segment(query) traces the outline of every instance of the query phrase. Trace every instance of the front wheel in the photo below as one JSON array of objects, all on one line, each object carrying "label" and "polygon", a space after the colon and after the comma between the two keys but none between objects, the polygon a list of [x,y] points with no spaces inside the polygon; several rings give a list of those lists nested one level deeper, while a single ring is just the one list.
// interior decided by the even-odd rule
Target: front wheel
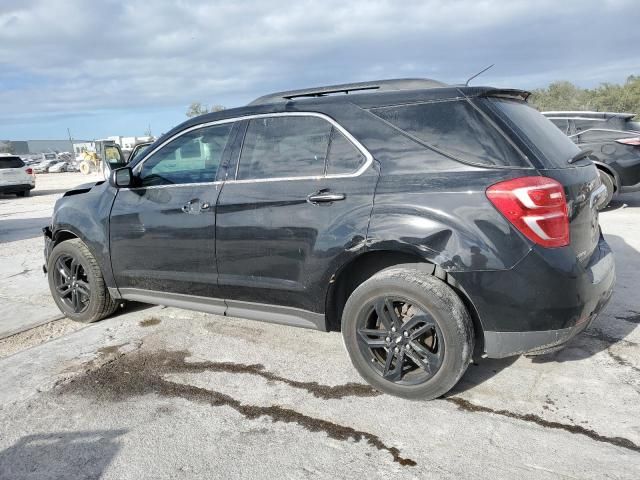
[{"label": "front wheel", "polygon": [[117,309],[118,303],[110,295],[104,282],[102,273],[96,260],[84,243],[78,239],[72,239],[56,245],[49,256],[48,265],[48,280],[51,293],[56,304],[63,314],[72,320],[84,323],[89,323],[97,321],[110,315]]},{"label": "front wheel", "polygon": [[451,288],[439,279],[412,269],[393,267],[378,273],[363,283],[351,294],[344,308],[342,320],[342,332],[346,347],[353,364],[364,379],[378,390],[394,395],[410,399],[434,399],[448,392],[462,376],[471,360],[474,344],[474,335],[472,321],[463,303]]}]

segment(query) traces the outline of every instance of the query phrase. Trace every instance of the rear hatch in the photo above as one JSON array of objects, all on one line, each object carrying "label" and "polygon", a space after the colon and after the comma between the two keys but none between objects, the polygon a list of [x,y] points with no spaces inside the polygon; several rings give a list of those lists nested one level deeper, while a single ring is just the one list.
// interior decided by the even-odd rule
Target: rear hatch
[{"label": "rear hatch", "polygon": [[0,184],[9,185],[28,183],[30,179],[29,175],[25,172],[25,164],[19,157],[13,156],[0,156]]},{"label": "rear hatch", "polygon": [[510,132],[519,147],[526,153],[534,167],[544,176],[554,179],[563,185],[567,201],[569,219],[570,245],[579,260],[586,263],[597,246],[600,232],[597,207],[603,193],[597,170],[591,162],[575,144],[546,118],[525,101],[497,95],[479,99],[477,103],[499,123],[506,133]]}]

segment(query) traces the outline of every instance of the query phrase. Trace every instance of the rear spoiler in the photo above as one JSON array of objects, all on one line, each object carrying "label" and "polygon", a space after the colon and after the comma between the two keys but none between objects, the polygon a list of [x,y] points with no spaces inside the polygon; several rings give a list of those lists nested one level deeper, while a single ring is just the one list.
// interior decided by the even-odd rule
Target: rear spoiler
[{"label": "rear spoiler", "polygon": [[531,94],[531,92],[515,89],[490,89],[480,94],[479,96],[484,97],[493,97],[513,99],[527,101],[527,100]]}]

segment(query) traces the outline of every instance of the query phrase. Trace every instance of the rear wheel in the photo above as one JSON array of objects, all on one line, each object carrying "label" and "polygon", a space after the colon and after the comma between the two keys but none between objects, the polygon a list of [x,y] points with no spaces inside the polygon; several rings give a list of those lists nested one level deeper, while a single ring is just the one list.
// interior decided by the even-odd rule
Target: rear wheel
[{"label": "rear wheel", "polygon": [[439,279],[416,270],[394,267],[378,273],[358,287],[349,298],[345,306],[342,319],[342,332],[346,347],[355,367],[366,381],[383,392],[410,399],[431,399],[439,397],[451,389],[462,376],[471,360],[474,343],[473,325],[468,313],[462,302],[452,289]]},{"label": "rear wheel", "polygon": [[103,276],[96,260],[82,241],[78,239],[72,239],[56,245],[49,256],[48,265],[48,279],[51,293],[59,309],[70,319],[84,323],[91,323],[111,315],[118,308],[118,302],[111,297],[104,282]]},{"label": "rear wheel", "polygon": [[607,192],[604,200],[598,208],[599,210],[603,209],[608,206],[612,199],[615,191],[615,186],[613,177],[607,173],[602,170],[598,169],[598,173],[600,177],[602,183],[605,187]]}]

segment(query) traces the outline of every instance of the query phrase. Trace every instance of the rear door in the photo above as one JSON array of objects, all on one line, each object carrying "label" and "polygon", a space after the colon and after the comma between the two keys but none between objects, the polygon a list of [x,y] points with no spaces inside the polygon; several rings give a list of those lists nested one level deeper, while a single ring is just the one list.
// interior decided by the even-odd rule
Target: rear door
[{"label": "rear door", "polygon": [[223,157],[232,127],[232,122],[190,129],[181,133],[150,154],[133,168],[139,179],[139,187],[119,189],[113,205],[110,220],[110,246],[113,270],[118,288],[125,295],[142,299],[141,295],[153,296],[161,292],[177,293],[194,297],[217,297],[217,275],[215,257],[215,207],[220,185],[216,180],[217,171]]},{"label": "rear door", "polygon": [[331,270],[337,268],[340,258],[363,247],[378,173],[371,167],[372,159],[362,146],[341,127],[327,117],[317,114],[289,113],[260,116],[249,120],[238,161],[224,184],[217,207],[216,244],[220,288],[229,307],[228,315],[247,315],[246,310],[261,309],[263,304],[272,304],[320,313],[323,309]]}]

